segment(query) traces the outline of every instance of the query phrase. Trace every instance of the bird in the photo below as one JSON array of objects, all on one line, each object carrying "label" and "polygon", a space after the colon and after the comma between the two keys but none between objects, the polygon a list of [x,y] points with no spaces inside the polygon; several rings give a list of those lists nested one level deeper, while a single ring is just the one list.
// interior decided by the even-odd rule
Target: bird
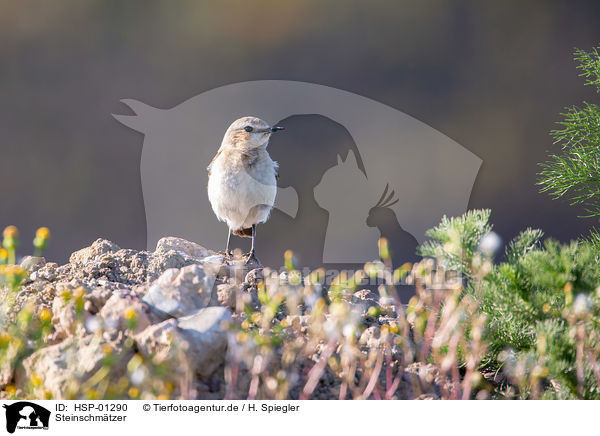
[{"label": "bird", "polygon": [[252,237],[251,249],[247,256],[246,265],[254,261],[260,264],[255,253],[256,225],[267,221],[275,201],[277,190],[278,164],[272,160],[267,150],[271,135],[285,129],[282,127],[269,125],[265,120],[252,116],[245,116],[234,121],[225,132],[220,148],[208,167],[208,183],[207,188],[210,204],[218,220],[228,223],[228,232],[225,253],[226,257],[232,256],[229,250],[231,234],[242,237]]},{"label": "bird", "polygon": [[366,222],[367,226],[372,227],[377,227],[380,232],[380,236],[387,239],[390,245],[393,264],[398,264],[406,262],[417,262],[421,258],[415,253],[417,252],[418,242],[414,236],[402,228],[399,223],[395,212],[391,207],[400,201],[396,198],[394,189],[388,195],[389,184],[386,184],[385,188],[378,202],[370,210]]}]

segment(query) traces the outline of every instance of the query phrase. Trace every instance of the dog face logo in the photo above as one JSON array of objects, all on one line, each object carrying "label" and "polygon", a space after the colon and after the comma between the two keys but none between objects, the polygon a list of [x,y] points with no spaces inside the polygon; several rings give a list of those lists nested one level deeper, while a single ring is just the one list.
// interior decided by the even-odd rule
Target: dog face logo
[{"label": "dog face logo", "polygon": [[31,402],[21,401],[8,405],[4,405],[6,417],[6,428],[9,433],[14,433],[16,429],[48,429],[51,412],[43,407]]},{"label": "dog face logo", "polygon": [[[281,264],[284,250],[288,248],[301,255],[299,265],[312,267],[337,264],[360,265],[377,257],[377,239],[381,236],[397,239],[398,251],[413,255],[416,244],[424,241],[426,230],[436,225],[443,215],[457,216],[465,212],[481,160],[456,142],[423,123],[398,110],[361,96],[334,88],[303,82],[267,80],[231,84],[200,94],[170,109],[161,110],[133,100],[122,100],[135,115],[113,115],[121,123],[144,134],[141,162],[141,177],[147,224],[147,249],[153,250],[159,238],[167,235],[181,237],[218,251],[225,246],[226,226],[213,216],[206,189],[208,176],[205,170],[215,154],[226,130],[233,120],[250,114],[265,120],[272,125],[285,126],[285,133],[271,139],[268,152],[280,165],[277,197],[271,218],[259,231],[259,245],[269,249],[259,250],[262,262],[274,267]],[[379,201],[385,189],[387,194]]]}]

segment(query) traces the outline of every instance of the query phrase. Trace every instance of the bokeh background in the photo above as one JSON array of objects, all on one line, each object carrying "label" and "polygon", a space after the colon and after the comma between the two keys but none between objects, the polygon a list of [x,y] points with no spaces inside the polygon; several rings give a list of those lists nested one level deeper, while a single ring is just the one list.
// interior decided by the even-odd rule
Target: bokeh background
[{"label": "bokeh background", "polygon": [[484,160],[470,199],[469,208],[491,208],[496,231],[507,241],[525,227],[540,227],[549,235],[565,241],[587,232],[598,221],[576,218],[582,211],[539,193],[535,185],[537,165],[553,147],[548,134],[565,106],[599,100],[577,75],[572,58],[573,47],[588,49],[600,43],[600,3],[596,1],[487,1],[368,1],[218,1],[92,1],[79,0],[43,1],[0,1],[0,225],[18,224],[26,246],[37,227],[47,225],[54,235],[47,257],[60,262],[101,235],[125,247],[145,249],[146,231],[139,168],[143,137],[114,120],[110,114],[128,112],[118,100],[132,97],[156,107],[169,108],[204,91],[230,83],[262,79],[300,80],[336,87],[374,99],[405,112],[439,130]]}]

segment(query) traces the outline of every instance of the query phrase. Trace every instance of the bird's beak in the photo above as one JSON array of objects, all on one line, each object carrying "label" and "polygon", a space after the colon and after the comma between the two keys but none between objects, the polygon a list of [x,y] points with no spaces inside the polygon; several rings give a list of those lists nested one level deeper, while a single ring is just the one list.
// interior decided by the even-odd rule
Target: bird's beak
[{"label": "bird's beak", "polygon": [[283,130],[284,130],[284,127],[276,126],[273,127],[272,126],[270,130],[272,134],[273,133]]}]

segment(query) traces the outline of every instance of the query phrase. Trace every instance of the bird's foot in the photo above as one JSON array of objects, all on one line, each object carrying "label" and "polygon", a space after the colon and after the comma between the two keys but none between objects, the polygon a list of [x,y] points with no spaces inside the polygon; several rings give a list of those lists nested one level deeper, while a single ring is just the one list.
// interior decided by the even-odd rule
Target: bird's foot
[{"label": "bird's foot", "polygon": [[224,261],[229,262],[233,260],[233,253],[234,252],[225,250],[226,251],[219,252],[219,255],[222,256]]},{"label": "bird's foot", "polygon": [[255,263],[259,265],[261,265],[260,261],[258,259],[255,254],[255,252],[253,249],[248,255],[247,260],[246,258],[245,264],[248,265],[254,262]]}]

